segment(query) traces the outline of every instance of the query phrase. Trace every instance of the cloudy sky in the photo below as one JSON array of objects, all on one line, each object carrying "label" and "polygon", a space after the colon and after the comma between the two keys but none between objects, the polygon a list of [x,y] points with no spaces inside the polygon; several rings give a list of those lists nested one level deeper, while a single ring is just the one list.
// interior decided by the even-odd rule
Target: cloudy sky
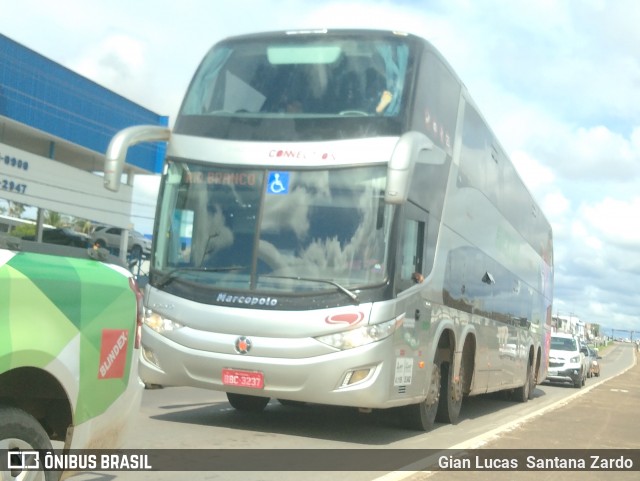
[{"label": "cloudy sky", "polygon": [[[554,227],[555,240],[555,291],[554,314],[571,315],[609,327],[640,330],[640,75],[640,4],[635,0],[368,0],[236,1],[188,0],[166,2],[159,0],[59,0],[53,3],[42,0],[0,1],[0,31],[12,39],[158,113],[174,118],[190,77],[207,49],[215,42],[227,36],[254,31],[326,27],[369,27],[408,31],[427,38],[441,51],[458,73]],[[147,180],[136,184],[135,228],[149,233],[156,182]]]}]

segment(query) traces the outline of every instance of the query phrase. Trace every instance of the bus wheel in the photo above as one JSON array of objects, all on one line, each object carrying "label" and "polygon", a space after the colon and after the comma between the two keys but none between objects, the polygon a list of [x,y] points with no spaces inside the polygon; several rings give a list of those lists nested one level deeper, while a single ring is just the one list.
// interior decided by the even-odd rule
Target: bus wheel
[{"label": "bus wheel", "polygon": [[528,363],[527,366],[526,380],[524,385],[514,390],[514,399],[519,402],[527,402],[530,398],[531,393],[534,380],[532,367],[530,363]]},{"label": "bus wheel", "polygon": [[459,380],[456,382],[454,378],[451,363],[444,361],[441,365],[441,380],[440,398],[437,413],[436,420],[443,423],[457,424],[462,405],[463,395],[463,390],[465,375],[464,362],[460,368]]},{"label": "bus wheel", "polygon": [[[539,364],[538,366],[536,362],[534,362],[531,367],[532,371],[531,381],[528,399],[530,400],[534,399],[534,395],[536,387],[538,383]],[[536,366],[534,369],[534,365]]]},{"label": "bus wheel", "polygon": [[402,417],[406,428],[423,431],[428,431],[433,428],[438,408],[441,388],[441,376],[440,365],[434,361],[432,370],[430,383],[425,400],[417,404],[408,405],[401,408]]},{"label": "bus wheel", "polygon": [[260,412],[264,410],[270,399],[267,397],[252,396],[232,393],[227,393],[227,398],[232,407],[239,411],[256,412]]},{"label": "bus wheel", "polygon": [[[44,429],[34,417],[19,408],[0,406],[0,450],[15,451],[16,453],[20,451],[51,450],[52,446],[50,439]],[[51,481],[56,480],[60,477],[60,472],[50,471],[37,471],[33,472],[23,471],[17,469],[9,471],[9,479],[33,479],[39,481]],[[20,460],[17,458],[15,464],[18,465]],[[0,478],[5,479],[1,475]]]}]

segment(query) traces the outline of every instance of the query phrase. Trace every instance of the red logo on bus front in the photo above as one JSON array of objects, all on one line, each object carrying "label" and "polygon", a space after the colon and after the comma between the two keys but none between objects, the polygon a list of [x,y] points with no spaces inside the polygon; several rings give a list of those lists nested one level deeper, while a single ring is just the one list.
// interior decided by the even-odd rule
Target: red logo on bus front
[{"label": "red logo on bus front", "polygon": [[103,329],[100,350],[100,359],[98,379],[123,378],[126,364],[128,340],[128,331],[115,329]]},{"label": "red logo on bus front", "polygon": [[329,324],[343,324],[354,325],[360,323],[364,318],[364,313],[360,312],[354,312],[350,313],[344,313],[334,314],[326,317],[325,322]]},{"label": "red logo on bus front", "polygon": [[336,160],[336,154],[330,152],[320,151],[287,150],[281,149],[276,149],[269,151],[269,158],[280,158],[302,160],[313,160],[317,161],[324,160]]}]

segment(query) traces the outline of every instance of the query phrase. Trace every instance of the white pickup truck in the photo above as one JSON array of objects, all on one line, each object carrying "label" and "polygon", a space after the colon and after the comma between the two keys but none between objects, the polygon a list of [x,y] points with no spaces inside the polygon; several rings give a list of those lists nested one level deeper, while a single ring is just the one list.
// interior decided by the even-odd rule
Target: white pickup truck
[{"label": "white pickup truck", "polygon": [[[141,314],[141,297],[132,275],[122,267],[102,260],[105,252],[32,243],[0,236],[0,452],[9,451],[7,460],[0,460],[0,465],[14,466],[12,455],[19,466],[24,452],[52,448],[53,444],[65,449],[93,449],[121,447],[123,439],[139,410],[143,386],[138,377],[137,367]],[[0,473],[0,479],[34,479],[54,480],[69,473],[46,471],[35,472],[10,468],[9,478]],[[38,250],[58,250],[60,255],[27,251],[31,248]]]}]

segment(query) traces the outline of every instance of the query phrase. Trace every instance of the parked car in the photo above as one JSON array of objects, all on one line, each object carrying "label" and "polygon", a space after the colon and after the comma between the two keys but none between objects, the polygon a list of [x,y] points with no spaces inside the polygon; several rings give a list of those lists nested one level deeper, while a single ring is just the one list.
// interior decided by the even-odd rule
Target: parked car
[{"label": "parked car", "polygon": [[[124,229],[117,227],[104,226],[96,228],[91,237],[93,244],[114,251],[118,251],[120,247],[122,232]],[[151,241],[142,234],[134,230],[129,230],[128,251],[132,257],[149,257],[151,249]]]},{"label": "parked car", "polygon": [[[117,449],[122,447],[138,415],[143,388],[138,376],[139,336],[142,320],[142,296],[131,274],[120,266],[95,258],[93,249],[67,249],[74,257],[61,257],[42,252],[58,252],[61,248],[48,244],[37,244],[38,254],[30,250],[37,245],[0,235],[0,292],[4,294],[0,311],[0,442],[4,462],[8,457],[14,465],[11,470],[0,473],[0,480],[57,480],[61,473],[54,471],[34,471],[45,466],[43,458],[34,458],[38,450],[50,451],[56,442],[71,450],[101,449]],[[62,479],[73,473],[62,473]]]},{"label": "parked car", "polygon": [[572,383],[574,387],[581,388],[585,384],[588,373],[590,369],[584,349],[581,350],[579,339],[571,334],[561,333],[553,333],[551,339],[548,374],[546,380],[550,382],[555,382],[564,383],[568,382]]},{"label": "parked car", "polygon": [[[86,248],[90,247],[91,243],[91,239],[88,235],[75,231],[69,228],[56,228],[50,229],[44,229],[42,235],[42,242],[59,245],[63,245]],[[33,241],[35,240],[35,236],[27,236],[23,239]]]},{"label": "parked car", "polygon": [[600,365],[599,360],[602,357],[598,355],[598,350],[590,347],[588,348],[590,355],[589,354],[590,377],[600,377]]}]

